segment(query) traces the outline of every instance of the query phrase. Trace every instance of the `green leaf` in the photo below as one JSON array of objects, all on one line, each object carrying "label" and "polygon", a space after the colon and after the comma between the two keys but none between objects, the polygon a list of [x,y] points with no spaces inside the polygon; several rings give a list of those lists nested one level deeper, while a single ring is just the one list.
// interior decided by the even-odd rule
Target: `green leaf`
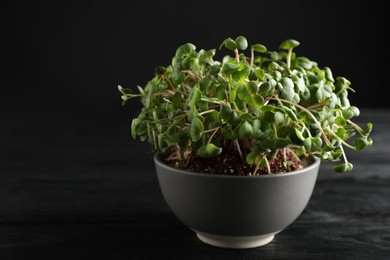
[{"label": "green leaf", "polygon": [[231,116],[232,112],[232,110],[230,106],[223,106],[220,113],[223,120],[227,122],[228,122]]},{"label": "green leaf", "polygon": [[247,113],[245,113],[241,115],[240,118],[244,121],[252,122],[254,118],[251,114]]},{"label": "green leaf", "polygon": [[293,121],[298,121],[298,119],[294,111],[288,107],[286,106],[282,106],[282,108]]},{"label": "green leaf", "polygon": [[285,138],[276,138],[275,141],[275,146],[278,148],[283,148],[290,144],[292,142],[289,139]]},{"label": "green leaf", "polygon": [[322,139],[318,137],[308,137],[310,138],[306,138],[303,142],[303,144],[307,152],[314,152],[320,149],[322,145]]},{"label": "green leaf", "polygon": [[175,93],[172,97],[171,99],[174,104],[177,105],[181,105],[182,103],[182,97],[180,93]]},{"label": "green leaf", "polygon": [[305,137],[304,137],[302,132],[297,129],[299,128],[294,128],[295,130],[295,132],[298,138],[303,141],[304,139],[305,141]]},{"label": "green leaf", "polygon": [[350,106],[349,109],[354,115],[356,117],[358,117],[360,114],[360,112],[358,108],[354,106]]},{"label": "green leaf", "polygon": [[188,105],[190,109],[189,110],[187,114],[187,118],[190,122],[193,118],[193,116],[194,118],[197,112],[196,106],[194,102],[190,102]]},{"label": "green leaf", "polygon": [[252,97],[254,104],[255,105],[260,107],[261,106],[264,104],[264,98],[260,95],[253,95]]},{"label": "green leaf", "polygon": [[213,82],[213,80],[212,79],[208,77],[206,77],[202,78],[199,82],[199,86],[201,91],[204,92],[208,89]]},{"label": "green leaf", "polygon": [[270,83],[268,82],[264,82],[266,83],[261,84],[259,88],[260,93],[264,95],[266,95],[271,91],[272,87]]},{"label": "green leaf", "polygon": [[360,151],[364,149],[365,148],[372,146],[373,142],[371,138],[359,138],[357,139],[356,139],[354,143],[355,145],[356,150]]},{"label": "green leaf", "polygon": [[248,43],[245,37],[241,36],[238,36],[235,41],[237,48],[241,50],[245,50],[248,46]]},{"label": "green leaf", "polygon": [[249,68],[245,65],[244,64],[244,68],[241,70],[233,72],[232,75],[233,80],[238,81],[242,81],[244,80],[249,76],[250,72]]},{"label": "green leaf", "polygon": [[221,134],[222,134],[224,138],[226,138],[230,140],[232,140],[236,139],[236,137],[230,126],[226,126],[221,129]]},{"label": "green leaf", "polygon": [[204,126],[202,122],[197,116],[193,117],[191,122],[190,129],[190,136],[192,141],[195,142],[199,140],[202,136],[204,130]]},{"label": "green leaf", "polygon": [[158,141],[158,145],[161,150],[165,150],[168,146],[168,144],[164,139],[164,135],[163,133],[159,133],[157,137]]},{"label": "green leaf", "polygon": [[139,123],[139,119],[137,118],[133,119],[132,118],[131,128],[131,132],[133,140],[134,139],[136,139],[136,133],[137,135],[136,128],[137,127]]},{"label": "green leaf", "polygon": [[175,82],[180,83],[182,82],[184,77],[184,73],[182,71],[182,64],[181,62],[177,62],[177,64],[176,62],[172,69],[173,73],[173,78]]},{"label": "green leaf", "polygon": [[346,130],[343,128],[341,127],[337,129],[336,134],[338,136],[344,140],[347,139],[348,135],[346,135]]},{"label": "green leaf", "polygon": [[309,58],[303,57],[299,57],[296,59],[299,65],[300,66],[305,69],[308,70],[312,68],[316,64],[308,59]]},{"label": "green leaf", "polygon": [[210,75],[216,76],[220,71],[221,70],[221,66],[219,65],[214,65],[210,67]]},{"label": "green leaf", "polygon": [[225,39],[223,43],[221,44],[220,48],[221,50],[222,46],[224,46],[228,49],[233,51],[234,50],[237,48],[237,44],[236,43],[233,39],[229,37],[230,38]]},{"label": "green leaf", "polygon": [[276,125],[283,125],[285,122],[285,118],[284,113],[277,111],[276,113],[275,111],[274,118],[275,120],[274,121]]},{"label": "green leaf", "polygon": [[155,73],[158,75],[162,75],[166,73],[166,68],[162,66],[159,66],[155,68]]},{"label": "green leaf", "polygon": [[273,139],[266,139],[262,141],[261,144],[262,149],[271,149],[271,150],[275,148],[275,140]]},{"label": "green leaf", "polygon": [[199,90],[199,85],[195,85],[191,91],[189,98],[189,102],[191,102],[195,103],[200,101],[202,96],[202,93],[200,89]]},{"label": "green leaf", "polygon": [[264,70],[262,69],[256,69],[255,72],[256,77],[259,79],[264,81],[265,79],[266,81],[266,75]]},{"label": "green leaf", "polygon": [[252,138],[256,139],[260,139],[262,137],[263,133],[260,129],[258,129],[252,128],[253,131]]},{"label": "green leaf", "polygon": [[334,122],[339,125],[342,126],[346,126],[346,122],[344,118],[340,116],[339,116],[335,118]]},{"label": "green leaf", "polygon": [[234,103],[236,99],[237,95],[237,88],[238,90],[236,83],[231,89],[229,99],[230,103]]},{"label": "green leaf", "polygon": [[294,98],[295,93],[293,88],[289,87],[284,87],[282,91],[281,96],[282,98],[287,100],[292,101]]},{"label": "green leaf", "polygon": [[241,119],[240,121],[240,118],[236,112],[232,112],[231,115],[228,120],[229,121],[227,122],[233,126],[235,126],[240,123]]},{"label": "green leaf", "polygon": [[274,51],[270,51],[268,52],[270,56],[273,61],[277,61],[282,59],[286,56],[284,55],[280,52],[281,53]]},{"label": "green leaf", "polygon": [[249,81],[247,84],[247,87],[250,93],[253,94],[257,93],[258,89],[258,87],[257,83],[253,81]]},{"label": "green leaf", "polygon": [[262,168],[266,167],[267,163],[267,158],[265,157],[258,157],[256,161],[257,161],[259,167]]},{"label": "green leaf", "polygon": [[310,137],[306,138],[303,142],[303,144],[305,148],[307,151],[308,152],[310,152],[311,151],[312,141]]},{"label": "green leaf", "polygon": [[222,148],[220,148],[211,143],[208,143],[208,144],[201,146],[197,151],[197,155],[203,158],[208,158],[213,157],[218,155],[222,152]]},{"label": "green leaf", "polygon": [[324,66],[325,72],[325,77],[327,81],[334,82],[333,74],[332,73],[330,69],[331,68],[325,67]]},{"label": "green leaf", "polygon": [[285,40],[279,47],[279,48],[284,50],[288,50],[295,47],[299,46],[300,43],[297,41],[293,39],[287,39],[289,40]]},{"label": "green leaf", "polygon": [[196,50],[196,46],[190,43],[186,43],[186,44],[180,46],[177,50],[175,56],[180,59],[187,55]]},{"label": "green leaf", "polygon": [[272,105],[266,105],[262,107],[261,106],[261,111],[263,112],[274,111],[278,109],[274,106]]},{"label": "green leaf", "polygon": [[303,78],[297,77],[298,76],[293,76],[293,78],[292,78],[294,82],[298,88],[300,92],[304,92],[306,90],[306,86]]},{"label": "green leaf", "polygon": [[260,129],[261,125],[261,121],[259,119],[255,119],[252,121],[252,125],[253,129]]},{"label": "green leaf", "polygon": [[224,100],[226,98],[225,91],[225,86],[223,85],[219,85],[216,90],[215,97],[219,100]]},{"label": "green leaf", "polygon": [[138,90],[139,90],[140,94],[145,95],[145,91],[144,90],[141,86],[137,86]]},{"label": "green leaf", "polygon": [[353,165],[351,163],[347,162],[342,164],[341,164],[333,167],[334,171],[341,173],[343,173],[351,171],[353,169]]},{"label": "green leaf", "polygon": [[353,110],[352,112],[349,108],[344,110],[343,109],[342,114],[344,119],[347,120],[353,117],[354,115]]},{"label": "green leaf", "polygon": [[222,72],[225,74],[230,75],[237,71],[238,71],[239,68],[241,64],[237,63],[226,62],[226,64],[225,62],[222,68]]},{"label": "green leaf", "polygon": [[363,132],[362,134],[366,136],[368,136],[370,134],[372,130],[372,125],[373,127],[372,123],[367,123],[367,127]]},{"label": "green leaf", "polygon": [[147,133],[147,128],[149,124],[145,121],[143,121],[139,120],[138,123],[139,123],[137,127],[136,126],[136,131],[137,135],[141,136]]},{"label": "green leaf", "polygon": [[189,139],[188,134],[187,136],[186,132],[180,132],[178,136],[177,144],[178,144],[180,148],[184,148],[183,149],[188,147],[188,143]]},{"label": "green leaf", "polygon": [[263,45],[261,44],[255,44],[251,46],[252,49],[257,52],[262,53],[263,53],[267,52],[267,48]]},{"label": "green leaf", "polygon": [[322,139],[319,137],[312,137],[312,145],[311,150],[312,152],[316,151],[320,149],[322,145]]},{"label": "green leaf", "polygon": [[238,133],[238,138],[242,139],[249,138],[253,135],[252,125],[246,121],[240,126]]},{"label": "green leaf", "polygon": [[259,154],[255,152],[251,152],[246,156],[246,160],[247,164],[252,165],[254,162],[255,164],[256,159],[259,155]]},{"label": "green leaf", "polygon": [[284,88],[289,88],[293,89],[294,87],[294,82],[292,81],[293,80],[287,77],[283,77],[281,80],[281,84],[282,84]]},{"label": "green leaf", "polygon": [[316,92],[315,95],[318,103],[322,103],[320,102],[324,101],[323,89],[320,87],[319,87]]},{"label": "green leaf", "polygon": [[240,87],[237,89],[237,93],[239,98],[240,99],[244,101],[245,101],[250,95],[248,88],[244,86],[245,87]]},{"label": "green leaf", "polygon": [[297,104],[300,102],[300,96],[296,93],[295,93],[292,101]]},{"label": "green leaf", "polygon": [[[118,91],[124,95],[129,95],[133,94],[133,91],[131,89],[127,88],[122,88],[119,84],[118,86]],[[142,91],[143,91],[143,90],[141,87]],[[137,87],[139,87],[138,85]]]},{"label": "green leaf", "polygon": [[207,114],[207,118],[209,121],[214,122],[218,120],[220,116],[220,113],[218,111],[215,111],[211,112]]}]

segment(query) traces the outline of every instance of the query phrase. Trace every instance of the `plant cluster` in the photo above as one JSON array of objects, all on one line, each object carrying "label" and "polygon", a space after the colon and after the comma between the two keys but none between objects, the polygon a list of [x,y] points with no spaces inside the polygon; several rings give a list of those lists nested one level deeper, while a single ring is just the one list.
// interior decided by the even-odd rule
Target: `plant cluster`
[{"label": "plant cluster", "polygon": [[285,154],[292,151],[293,156],[301,158],[310,154],[319,157],[324,161],[344,161],[333,168],[338,172],[349,172],[353,167],[346,157],[345,148],[359,151],[373,144],[369,135],[372,129],[370,122],[364,130],[351,120],[359,115],[359,108],[349,105],[348,92],[353,90],[350,81],[343,77],[334,78],[329,67],[320,68],[317,63],[305,57],[300,57],[292,50],[300,44],[295,40],[287,40],[282,43],[278,51],[269,51],[262,43],[249,46],[250,53],[247,57],[243,52],[249,47],[246,38],[240,36],[235,39],[227,38],[220,46],[232,51],[232,55],[227,55],[220,61],[213,59],[217,50],[197,50],[193,44],[187,43],[178,48],[170,66],[156,68],[155,75],[144,88],[138,86],[139,93],[135,93],[130,89],[117,86],[122,94],[123,104],[135,96],[141,100],[143,107],[137,118],[133,119],[131,129],[133,138],[139,137],[141,141],[149,141],[157,152],[162,153],[168,152],[184,163],[193,155],[205,158],[217,156],[224,152],[236,153],[251,166],[251,172],[247,175],[257,175],[260,168],[271,174],[269,162],[278,153]]}]

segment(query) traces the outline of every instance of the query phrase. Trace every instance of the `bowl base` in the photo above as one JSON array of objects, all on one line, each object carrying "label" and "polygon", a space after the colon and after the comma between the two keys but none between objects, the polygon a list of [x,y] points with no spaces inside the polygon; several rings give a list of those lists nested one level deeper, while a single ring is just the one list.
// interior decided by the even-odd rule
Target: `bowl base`
[{"label": "bowl base", "polygon": [[240,249],[244,249],[257,247],[265,245],[272,241],[274,237],[277,232],[272,233],[263,235],[253,236],[227,236],[211,234],[198,231],[194,230],[197,236],[201,241],[205,243],[213,246],[225,248]]}]

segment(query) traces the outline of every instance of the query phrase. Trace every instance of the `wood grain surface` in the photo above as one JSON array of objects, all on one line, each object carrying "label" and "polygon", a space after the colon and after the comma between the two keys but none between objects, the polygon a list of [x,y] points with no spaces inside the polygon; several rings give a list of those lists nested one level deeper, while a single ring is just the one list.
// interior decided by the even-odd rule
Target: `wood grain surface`
[{"label": "wood grain surface", "polygon": [[165,203],[160,192],[150,151],[147,144],[131,140],[128,125],[102,121],[52,119],[51,115],[40,115],[26,116],[23,121],[10,115],[3,117],[0,134],[0,259],[221,259],[390,259],[390,110],[364,109],[356,122],[371,122],[375,125],[372,135],[374,146],[360,153],[348,151],[349,158],[355,167],[353,173],[343,174],[332,173],[331,164],[322,164],[320,174],[310,202],[299,218],[266,246],[247,250],[237,250],[221,249],[204,244],[197,239],[194,233],[177,220]]}]

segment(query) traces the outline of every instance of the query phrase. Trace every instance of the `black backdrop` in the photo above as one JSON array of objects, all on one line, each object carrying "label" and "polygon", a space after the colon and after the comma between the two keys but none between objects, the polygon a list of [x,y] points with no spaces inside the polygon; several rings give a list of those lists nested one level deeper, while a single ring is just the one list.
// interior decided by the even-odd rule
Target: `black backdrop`
[{"label": "black backdrop", "polygon": [[389,87],[387,82],[389,53],[385,36],[388,32],[386,25],[388,15],[383,1],[210,1],[97,1],[72,2],[66,1],[13,2],[1,4],[2,53],[1,102],[1,111],[22,119],[31,115],[52,115],[43,119],[70,120],[74,119],[101,120],[115,124],[127,123],[140,107],[139,101],[134,102],[122,109],[117,84],[133,88],[137,85],[144,85],[153,75],[155,66],[169,64],[177,47],[186,42],[192,42],[199,48],[208,49],[217,47],[227,37],[246,36],[250,43],[260,42],[272,49],[276,49],[284,39],[293,38],[301,41],[301,46],[296,50],[299,55],[306,56],[318,62],[320,66],[330,66],[336,76],[344,76],[350,80],[357,93],[350,95],[351,103],[361,108],[388,107],[387,97],[383,92]]}]

